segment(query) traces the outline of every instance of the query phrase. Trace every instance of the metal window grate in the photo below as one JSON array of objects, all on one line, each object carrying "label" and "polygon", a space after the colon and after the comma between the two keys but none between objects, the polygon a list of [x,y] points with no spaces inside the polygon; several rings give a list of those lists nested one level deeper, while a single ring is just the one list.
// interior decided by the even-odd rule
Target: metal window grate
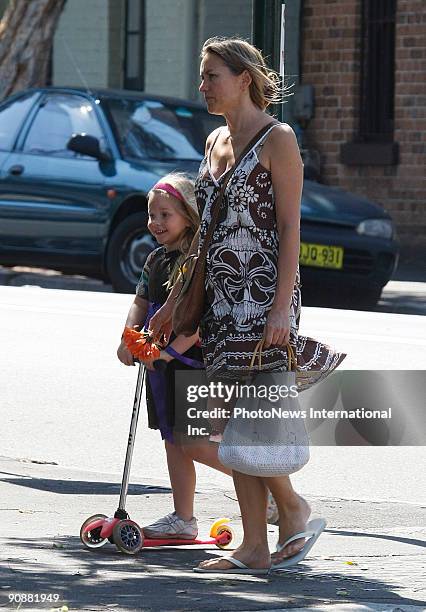
[{"label": "metal window grate", "polygon": [[394,119],[394,69],[396,0],[362,0],[362,7],[361,82],[360,118],[360,136],[362,141],[387,141],[392,140]]}]

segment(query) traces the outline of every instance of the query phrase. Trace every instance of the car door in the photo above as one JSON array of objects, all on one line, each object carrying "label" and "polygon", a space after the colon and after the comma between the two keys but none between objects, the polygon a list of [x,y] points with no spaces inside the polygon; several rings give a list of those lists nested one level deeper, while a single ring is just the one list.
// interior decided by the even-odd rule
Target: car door
[{"label": "car door", "polygon": [[[94,103],[88,98],[73,93],[50,92],[42,96],[32,117],[24,127],[16,147],[3,162],[0,199],[0,243],[2,249],[18,253],[24,251],[33,253],[33,264],[38,262],[37,254],[56,254],[60,264],[68,259],[83,259],[88,256],[101,257],[109,203],[103,188],[105,181],[106,173],[110,174],[110,164],[90,157],[77,154],[67,149],[67,143],[74,133],[86,133],[104,141],[104,136]],[[52,267],[56,262],[52,259]]]}]

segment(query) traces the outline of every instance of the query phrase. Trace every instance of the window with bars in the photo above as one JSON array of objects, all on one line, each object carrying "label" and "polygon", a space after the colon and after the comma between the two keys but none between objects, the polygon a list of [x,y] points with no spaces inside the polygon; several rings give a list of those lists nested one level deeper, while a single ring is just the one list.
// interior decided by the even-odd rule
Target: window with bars
[{"label": "window with bars", "polygon": [[395,26],[396,10],[396,0],[362,0],[362,25],[361,60],[360,120],[359,127],[360,140],[364,142],[388,142],[393,140],[394,115]]},{"label": "window with bars", "polygon": [[126,0],[125,50],[124,83],[125,89],[136,90],[144,90],[145,47],[144,43],[145,35],[145,0]]}]

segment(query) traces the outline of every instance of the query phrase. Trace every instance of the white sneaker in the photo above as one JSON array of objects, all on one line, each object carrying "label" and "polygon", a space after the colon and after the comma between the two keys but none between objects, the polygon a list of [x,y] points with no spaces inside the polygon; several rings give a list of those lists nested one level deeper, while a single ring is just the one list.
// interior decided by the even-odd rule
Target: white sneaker
[{"label": "white sneaker", "polygon": [[150,538],[171,538],[194,539],[198,536],[198,527],[196,518],[194,516],[189,522],[182,519],[174,512],[173,512],[151,524],[143,528],[144,536]]},{"label": "white sneaker", "polygon": [[267,508],[267,523],[270,524],[274,524],[274,525],[278,524],[279,518],[279,514],[276,502],[271,493],[271,492],[268,493]]}]

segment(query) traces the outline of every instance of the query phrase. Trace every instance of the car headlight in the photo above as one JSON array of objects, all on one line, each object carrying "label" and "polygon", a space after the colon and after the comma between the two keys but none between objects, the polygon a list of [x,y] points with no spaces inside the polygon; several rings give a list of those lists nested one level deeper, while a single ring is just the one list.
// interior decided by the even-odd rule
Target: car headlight
[{"label": "car headlight", "polygon": [[371,236],[381,237],[382,238],[391,239],[394,233],[393,225],[391,220],[387,219],[369,219],[364,221],[363,221],[357,226],[356,231],[360,234]]}]

